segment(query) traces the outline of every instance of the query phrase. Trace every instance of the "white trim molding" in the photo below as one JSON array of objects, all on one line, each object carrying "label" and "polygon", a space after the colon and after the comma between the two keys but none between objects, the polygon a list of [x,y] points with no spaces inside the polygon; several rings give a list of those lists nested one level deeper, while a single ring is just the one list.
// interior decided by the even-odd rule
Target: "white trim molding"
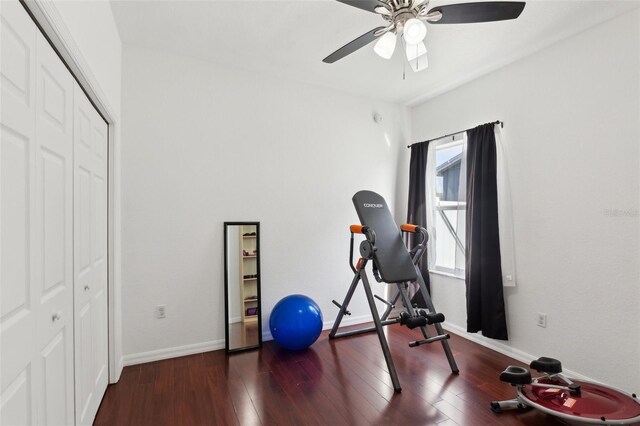
[{"label": "white trim molding", "polygon": [[[364,315],[362,316],[354,317],[352,318],[344,317],[341,323],[341,327],[362,324],[374,321],[371,315]],[[269,329],[263,332],[263,341],[273,340],[273,336],[271,334]],[[332,328],[334,320],[329,321],[324,321],[322,330],[328,330]]]},{"label": "white trim molding", "polygon": [[225,340],[223,339],[218,340],[193,344],[155,350],[133,354],[125,355],[123,358],[123,366],[128,366],[161,360],[196,354],[223,349],[225,346]]},{"label": "white trim molding", "polygon": [[[217,340],[161,349],[138,353],[125,355],[121,360],[120,364],[124,366],[128,366],[178,357],[217,350],[221,350],[225,348],[225,339]],[[365,315],[342,320],[344,321],[340,324],[345,326],[371,322],[373,318],[369,315]],[[269,330],[263,331],[263,341],[274,340]],[[325,321],[323,324],[323,330],[331,329],[334,321]]]},{"label": "white trim molding", "polygon": [[[339,326],[342,327],[353,325],[361,324],[371,322],[373,322],[373,318],[371,314],[359,316],[356,317],[344,316]],[[328,321],[323,321],[323,330],[331,329],[333,325],[335,320]]]},{"label": "white trim molding", "polygon": [[[465,331],[462,327],[446,322],[445,321],[442,325],[445,330],[458,336],[517,360],[522,362],[528,365],[532,361],[544,355],[533,355],[499,342],[492,339],[489,339],[477,333],[470,333]],[[596,380],[588,377],[574,371],[563,368],[563,372],[569,377],[581,380],[585,380],[595,382],[599,382]],[[506,369],[507,365],[504,366]]]}]

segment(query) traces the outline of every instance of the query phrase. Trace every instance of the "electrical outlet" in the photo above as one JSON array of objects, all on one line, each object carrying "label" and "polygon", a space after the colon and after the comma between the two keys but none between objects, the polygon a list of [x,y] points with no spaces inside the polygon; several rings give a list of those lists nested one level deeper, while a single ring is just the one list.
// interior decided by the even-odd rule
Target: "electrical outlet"
[{"label": "electrical outlet", "polygon": [[538,312],[537,317],[537,324],[539,327],[546,328],[547,324],[547,314]]},{"label": "electrical outlet", "polygon": [[156,318],[161,319],[166,318],[166,305],[157,305],[156,308]]}]

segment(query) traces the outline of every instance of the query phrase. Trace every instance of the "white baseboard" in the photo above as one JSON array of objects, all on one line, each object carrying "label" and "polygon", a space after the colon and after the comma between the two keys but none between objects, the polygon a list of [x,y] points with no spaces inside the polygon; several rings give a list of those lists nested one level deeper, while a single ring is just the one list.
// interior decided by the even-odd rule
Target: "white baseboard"
[{"label": "white baseboard", "polygon": [[[123,367],[155,361],[223,349],[225,346],[225,339],[218,340],[156,350],[134,354],[125,355],[119,360],[117,369],[121,372]],[[489,339],[477,333],[468,333],[461,327],[451,323],[446,322],[442,324],[444,329],[458,336],[466,339],[527,364],[532,360],[537,359],[540,355],[533,355],[491,339]],[[373,321],[371,315],[365,315],[356,317],[344,317],[341,326],[347,326],[365,323]],[[571,370],[563,369],[563,372],[570,377],[582,380],[597,381],[580,373]],[[272,333],[268,330],[263,333],[263,341],[273,340]],[[323,322],[323,330],[330,329],[333,325],[333,320]]]},{"label": "white baseboard", "polygon": [[[225,345],[225,339],[218,340],[156,350],[133,354],[129,354],[122,357],[120,361],[120,366],[128,366],[150,362],[205,352],[224,349]],[[343,318],[341,326],[354,325],[373,321],[371,315],[362,315],[364,316],[351,317],[347,316]],[[263,333],[263,341],[273,340],[272,333],[268,330]],[[323,322],[323,330],[330,329],[333,325],[333,320]]]},{"label": "white baseboard", "polygon": [[124,356],[121,356],[117,363],[116,370],[116,382],[120,379],[124,366]]},{"label": "white baseboard", "polygon": [[[365,315],[361,316],[355,317],[346,316],[342,318],[341,327],[344,326],[355,325],[363,323],[372,322],[373,318],[369,315]],[[324,321],[322,330],[327,330],[332,328],[334,320]],[[263,332],[263,341],[274,340],[269,330]]]},{"label": "white baseboard", "polygon": [[125,355],[123,358],[123,365],[127,366],[161,360],[194,354],[222,349],[225,347],[225,340],[223,339],[218,340],[162,349],[134,354]]},{"label": "white baseboard", "polygon": [[[121,372],[123,367],[155,361],[223,349],[225,346],[225,339],[218,340],[156,350],[134,354],[125,355],[119,360],[117,369]],[[537,359],[540,355],[533,355],[491,339],[489,339],[477,333],[468,333],[461,327],[445,321],[442,325],[446,330],[461,337],[527,364],[532,360]],[[365,315],[356,317],[344,317],[341,326],[356,325],[373,321],[371,315]],[[563,369],[563,372],[570,377],[582,380],[597,381],[580,373],[571,370]],[[268,330],[263,333],[263,341],[273,340],[272,333]],[[323,330],[330,329],[333,325],[333,320],[323,322]]]},{"label": "white baseboard", "polygon": [[[373,321],[373,317],[369,314],[367,315],[363,315],[355,317],[347,316],[343,316],[343,318],[340,325],[341,327],[346,326],[355,325]],[[323,330],[331,329],[334,323],[335,319],[323,322]]]},{"label": "white baseboard", "polygon": [[[444,329],[456,335],[510,357],[522,362],[528,365],[531,361],[545,355],[534,355],[509,346],[492,339],[487,338],[477,333],[470,333],[457,325],[445,322],[442,325]],[[593,379],[574,371],[565,369],[563,367],[563,373],[572,378],[597,382],[597,381]]]}]

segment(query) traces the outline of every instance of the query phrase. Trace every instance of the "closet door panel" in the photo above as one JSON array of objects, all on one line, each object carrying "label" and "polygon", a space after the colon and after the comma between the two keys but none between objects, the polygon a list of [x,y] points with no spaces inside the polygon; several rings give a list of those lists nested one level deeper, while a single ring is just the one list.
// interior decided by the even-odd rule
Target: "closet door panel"
[{"label": "closet door panel", "polygon": [[108,266],[107,252],[108,188],[107,164],[108,130],[107,125],[94,108],[93,113],[94,157],[95,167],[93,173],[94,213],[94,233],[93,265],[96,275],[95,282],[96,286],[92,294],[94,310],[94,333],[96,337],[94,341],[94,358],[96,363],[94,373],[94,385],[97,395],[95,410],[97,410],[101,399],[108,385]]},{"label": "closet door panel", "polygon": [[30,180],[30,168],[31,140],[23,135],[17,134],[3,126],[1,131],[2,143],[0,154],[2,185],[2,203],[0,216],[2,221],[2,284],[1,317],[5,320],[30,308],[29,267],[31,263],[29,256],[29,233],[30,229],[29,212],[31,205],[29,198]]},{"label": "closet door panel", "polygon": [[42,366],[44,397],[42,404],[43,417],[40,424],[53,425],[60,425],[69,424],[70,419],[68,409],[69,401],[65,391],[69,384],[69,378],[65,367],[68,359],[73,356],[68,351],[66,343],[69,339],[65,334],[69,331],[65,328],[55,335],[51,341],[41,352],[39,360]]},{"label": "closet door panel", "polygon": [[80,310],[76,312],[76,351],[77,357],[76,364],[76,408],[77,424],[86,424],[90,423],[92,398],[93,394],[93,388],[91,384],[92,374],[94,367],[92,348],[92,308],[89,300]]},{"label": "closet door panel", "polygon": [[35,380],[38,374],[38,364],[31,361],[36,350],[33,339],[36,333],[37,313],[34,302],[37,298],[33,269],[38,266],[34,259],[34,246],[37,242],[34,229],[35,171],[35,86],[36,28],[18,2],[2,1],[0,5],[0,233],[0,346],[0,424],[36,424],[37,416],[35,404],[38,386]]},{"label": "closet door panel", "polygon": [[75,283],[76,333],[75,337],[76,371],[76,424],[89,424],[93,421],[108,382],[107,355],[107,261],[106,252],[107,236],[106,172],[107,126],[80,89],[76,85],[75,98],[75,116],[79,117],[75,124],[74,166],[75,174]]},{"label": "closet door panel", "polygon": [[91,154],[93,146],[93,132],[91,106],[81,91],[76,86],[75,97],[75,116],[79,118],[75,123],[74,162],[75,178],[75,199],[74,203],[75,215],[75,298],[75,352],[76,360],[75,364],[76,372],[76,424],[87,424],[91,422],[92,384],[92,373],[94,369],[92,334],[93,313],[91,299],[91,289],[95,276],[92,267],[92,233],[94,225],[92,219],[92,167]]},{"label": "closet door panel", "polygon": [[38,171],[40,171],[42,196],[41,200],[42,216],[43,241],[44,245],[42,254],[43,258],[42,292],[43,300],[53,297],[58,293],[63,292],[72,277],[65,276],[67,259],[68,254],[66,250],[68,228],[66,223],[69,212],[68,204],[65,199],[71,195],[66,187],[68,178],[68,163],[69,158],[41,146]]},{"label": "closet door panel", "polygon": [[38,384],[43,393],[38,402],[38,424],[66,424],[73,423],[73,210],[73,78],[44,37],[38,32],[37,38],[36,73],[36,160],[35,209],[36,233],[41,240],[35,246],[36,252],[35,259],[41,267],[35,269],[38,321],[36,336],[37,351],[34,358],[37,362],[39,371]]},{"label": "closet door panel", "polygon": [[[100,400],[105,391],[108,384],[108,340],[107,261],[107,196],[106,173],[106,159],[97,161],[97,167],[94,172],[93,189],[95,206],[94,213],[94,236],[93,265],[95,272],[95,288],[92,293],[92,300],[94,319],[94,345],[93,349],[95,362],[95,368],[93,374],[93,384],[99,396],[97,400],[96,411]],[[96,136],[103,138],[103,144],[106,144],[106,134],[97,131]],[[102,175],[103,167],[105,175]]]},{"label": "closet door panel", "polygon": [[0,3],[0,49],[2,60],[0,67],[2,94],[2,109],[3,123],[6,121],[12,123],[12,127],[17,127],[21,129],[33,129],[35,81],[35,57],[37,29],[18,2],[4,1]]}]

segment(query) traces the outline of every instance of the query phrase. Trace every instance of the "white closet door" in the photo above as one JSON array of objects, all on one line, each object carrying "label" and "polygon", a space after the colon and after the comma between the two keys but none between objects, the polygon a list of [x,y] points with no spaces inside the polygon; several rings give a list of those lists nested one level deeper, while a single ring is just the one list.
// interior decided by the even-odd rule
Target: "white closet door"
[{"label": "white closet door", "polygon": [[39,366],[33,362],[37,316],[36,301],[39,296],[36,291],[36,278],[32,272],[37,265],[34,258],[35,232],[35,168],[35,84],[36,28],[17,2],[0,2],[0,240],[0,407],[0,425],[23,425],[36,423],[36,407],[32,403],[35,394],[39,392]]},{"label": "white closet door", "polygon": [[68,424],[73,422],[73,231],[72,227],[73,201],[73,79],[18,2],[2,2],[2,73],[2,81],[1,214],[2,245],[1,250],[1,306],[2,385],[0,422],[4,424]]},{"label": "white closet door", "polygon": [[0,4],[0,237],[0,425],[55,425],[90,424],[93,420],[107,385],[107,126],[74,81],[69,72],[19,2],[2,0]]},{"label": "white closet door", "polygon": [[38,402],[38,424],[47,425],[73,424],[74,377],[73,364],[73,198],[73,95],[74,79],[42,34],[37,32],[36,74],[36,136],[35,233],[39,239],[34,245],[36,266],[30,270],[35,271],[35,301],[38,312],[37,328],[35,336],[37,353],[34,360],[43,369],[37,383],[44,394]]},{"label": "white closet door", "polygon": [[77,425],[92,424],[108,383],[107,348],[108,331],[107,318],[107,126],[81,90],[76,84],[75,91],[75,134],[74,153],[75,195],[75,250],[75,347],[76,421]]}]

